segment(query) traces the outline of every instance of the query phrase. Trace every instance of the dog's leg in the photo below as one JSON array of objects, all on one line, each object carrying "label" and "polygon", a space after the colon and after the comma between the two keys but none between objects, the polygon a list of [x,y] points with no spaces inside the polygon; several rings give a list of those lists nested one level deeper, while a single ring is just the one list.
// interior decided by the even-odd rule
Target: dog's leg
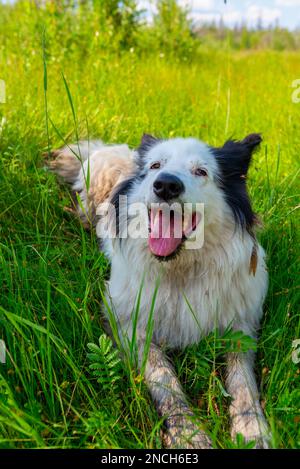
[{"label": "dog's leg", "polygon": [[165,418],[165,432],[163,438],[164,446],[168,448],[207,449],[212,447],[210,439],[203,430],[199,429],[192,412],[189,408],[183,391],[171,365],[159,347],[151,343],[145,369],[145,379],[150,392],[158,410],[159,415]]},{"label": "dog's leg", "polygon": [[268,426],[259,401],[259,394],[253,368],[254,355],[251,351],[246,353],[230,353],[227,357],[227,374],[226,383],[227,389],[233,399],[230,405],[231,429],[231,435],[234,440],[238,433],[242,434],[247,442],[253,440],[256,442],[256,448],[268,448],[269,432]]}]

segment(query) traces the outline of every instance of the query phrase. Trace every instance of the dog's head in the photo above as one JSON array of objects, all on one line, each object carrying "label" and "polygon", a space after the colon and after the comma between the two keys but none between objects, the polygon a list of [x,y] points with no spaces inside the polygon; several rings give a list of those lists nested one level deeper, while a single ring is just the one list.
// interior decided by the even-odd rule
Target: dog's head
[{"label": "dog's head", "polygon": [[113,199],[115,204],[120,195],[127,195],[130,204],[143,203],[146,208],[143,224],[147,224],[147,238],[144,242],[153,255],[163,260],[172,259],[188,239],[196,230],[204,214],[197,208],[200,203],[204,205],[205,218],[204,222],[206,232],[213,225],[218,225],[222,230],[222,224],[225,219],[230,219],[233,225],[239,229],[251,231],[255,218],[246,189],[246,176],[250,164],[252,152],[261,142],[260,134],[251,134],[241,141],[228,140],[222,147],[214,148],[194,138],[177,138],[166,140],[161,140],[149,135],[144,135],[136,153],[138,170],[136,175],[122,184],[114,194]]}]

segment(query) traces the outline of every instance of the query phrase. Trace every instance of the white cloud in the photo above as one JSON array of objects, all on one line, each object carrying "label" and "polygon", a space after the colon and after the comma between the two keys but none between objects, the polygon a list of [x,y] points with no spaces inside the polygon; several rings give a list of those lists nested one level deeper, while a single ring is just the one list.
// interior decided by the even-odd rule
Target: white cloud
[{"label": "white cloud", "polygon": [[139,9],[143,9],[148,11],[153,9],[155,5],[149,0],[138,0],[137,3]]},{"label": "white cloud", "polygon": [[187,6],[191,8],[193,10],[210,10],[214,9],[215,5],[215,0],[179,0],[179,4],[183,6]]},{"label": "white cloud", "polygon": [[275,8],[261,7],[257,5],[252,5],[248,7],[246,14],[246,20],[248,24],[253,25],[257,24],[257,23],[260,19],[262,23],[265,27],[266,26],[279,20],[282,14],[281,10]]},{"label": "white cloud", "polygon": [[293,7],[300,6],[300,0],[276,0],[275,3],[278,6],[289,7]]},{"label": "white cloud", "polygon": [[232,9],[228,10],[228,9],[220,11],[208,12],[195,11],[191,12],[191,16],[195,22],[206,23],[210,23],[214,21],[218,23],[222,19],[226,25],[232,26],[236,24],[246,23],[251,27],[256,26],[259,20],[263,26],[268,26],[279,20],[282,14],[281,10],[276,8],[261,7],[257,5],[252,4],[244,11]]},{"label": "white cloud", "polygon": [[[187,7],[191,9],[192,10],[205,10],[203,11],[211,10],[215,8],[215,0],[178,0],[179,5],[182,7]],[[151,11],[155,10],[156,12],[156,2],[152,0],[138,0],[137,3],[139,8]]]},{"label": "white cloud", "polygon": [[153,16],[157,13],[157,9],[155,3],[154,3],[149,0],[138,0],[137,5],[139,9],[139,10],[143,10],[144,14],[144,19],[145,19],[147,23],[152,23],[153,19]]},{"label": "white cloud", "polygon": [[192,12],[191,17],[195,22],[206,23],[210,23],[214,22],[219,23],[221,19],[226,25],[232,26],[235,24],[243,22],[244,18],[242,12],[237,10],[231,10],[225,13],[217,12]]},{"label": "white cloud", "polygon": [[194,22],[207,23],[217,22],[220,21],[221,15],[220,13],[208,13],[196,12],[192,12],[190,16],[193,21],[194,19]]},{"label": "white cloud", "polygon": [[223,20],[225,23],[226,24],[233,25],[245,21],[245,19],[241,11],[235,10],[230,10],[222,15]]}]

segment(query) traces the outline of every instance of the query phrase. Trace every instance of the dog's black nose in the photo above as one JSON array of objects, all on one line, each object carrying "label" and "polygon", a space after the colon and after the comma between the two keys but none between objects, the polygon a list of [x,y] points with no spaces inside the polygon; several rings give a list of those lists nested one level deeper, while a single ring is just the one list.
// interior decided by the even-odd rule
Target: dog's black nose
[{"label": "dog's black nose", "polygon": [[184,190],[184,186],[180,179],[176,176],[171,174],[165,173],[161,173],[153,183],[153,189],[155,194],[166,201],[178,197]]}]

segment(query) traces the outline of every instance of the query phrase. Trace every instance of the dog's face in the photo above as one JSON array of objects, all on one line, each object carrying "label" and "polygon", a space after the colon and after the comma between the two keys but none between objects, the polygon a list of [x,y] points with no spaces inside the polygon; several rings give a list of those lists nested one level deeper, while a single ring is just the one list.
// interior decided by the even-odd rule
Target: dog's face
[{"label": "dog's face", "polygon": [[160,203],[165,202],[169,204],[176,202],[180,204],[201,202],[208,203],[216,189],[215,179],[217,174],[217,165],[215,160],[212,156],[209,147],[205,144],[195,139],[189,138],[176,138],[171,140],[159,141],[151,146],[145,154],[140,156],[142,160],[142,170],[141,174],[143,179],[139,186],[139,196],[143,198],[149,206],[154,203]]},{"label": "dog's face", "polygon": [[[204,206],[205,217],[204,222],[206,231],[213,224],[222,224],[223,217],[231,217],[242,228],[250,229],[254,221],[254,217],[246,190],[245,179],[253,150],[261,140],[259,134],[252,134],[240,142],[228,141],[222,148],[213,148],[195,138],[176,138],[168,140],[161,140],[145,134],[137,151],[137,161],[139,169],[137,176],[125,183],[123,192],[128,195],[130,204],[143,203],[146,208],[145,215],[142,221],[147,228],[148,238],[143,240],[152,254],[163,261],[171,259],[180,252],[187,239],[195,233],[203,217],[203,212],[198,208]],[[122,193],[122,188],[118,193]]]},{"label": "dog's face", "polygon": [[[144,136],[142,146],[139,150],[138,156],[142,161],[141,181],[137,187],[133,199],[143,201],[147,207],[148,213],[149,232],[148,245],[152,254],[165,260],[177,253],[189,236],[197,229],[203,215],[200,204],[205,204],[205,216],[210,217],[210,213],[216,213],[217,208],[222,202],[215,180],[217,173],[217,165],[207,145],[195,139],[189,138],[179,138],[163,141],[155,141]],[[146,150],[143,155],[143,148],[146,144]]]}]

